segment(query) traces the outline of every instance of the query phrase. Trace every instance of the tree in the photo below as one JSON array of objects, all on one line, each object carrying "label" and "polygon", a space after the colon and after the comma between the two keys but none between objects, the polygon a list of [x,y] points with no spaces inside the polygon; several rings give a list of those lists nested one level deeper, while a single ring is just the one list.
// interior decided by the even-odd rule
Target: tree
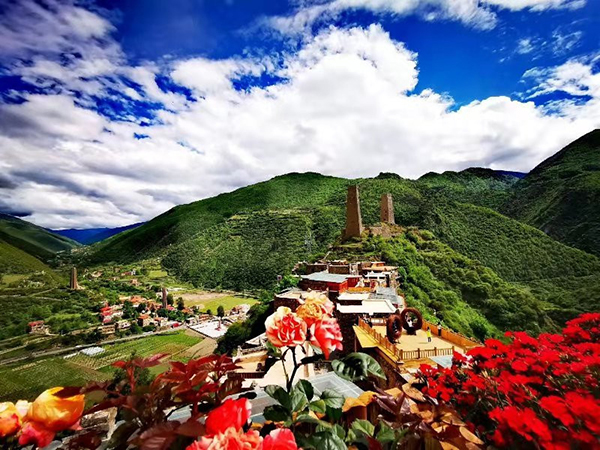
[{"label": "tree", "polygon": [[136,321],[133,321],[131,325],[130,330],[132,334],[140,334],[144,331],[142,329]]},{"label": "tree", "polygon": [[125,319],[129,319],[137,317],[137,313],[133,305],[130,301],[126,300],[123,304],[123,318]]},{"label": "tree", "polygon": [[213,313],[211,309],[207,309],[206,314],[211,315],[212,317]]},{"label": "tree", "polygon": [[224,317],[225,313],[225,311],[223,305],[219,305],[217,309],[217,315],[220,317]]},{"label": "tree", "polygon": [[181,311],[185,308],[185,304],[183,298],[181,297],[180,296],[177,300],[177,308],[180,312]]},{"label": "tree", "polygon": [[170,292],[167,296],[167,304],[169,305],[173,305],[174,303],[174,298],[172,294]]}]

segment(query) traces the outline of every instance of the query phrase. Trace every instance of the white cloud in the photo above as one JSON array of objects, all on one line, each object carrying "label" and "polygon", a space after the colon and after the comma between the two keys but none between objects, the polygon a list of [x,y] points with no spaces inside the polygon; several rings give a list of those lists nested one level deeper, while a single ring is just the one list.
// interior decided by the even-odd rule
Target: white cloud
[{"label": "white cloud", "polygon": [[[300,49],[262,59],[246,58],[219,60],[200,58],[174,62],[169,68],[146,65],[130,68],[123,60],[111,59],[116,73],[141,87],[128,92],[129,97],[151,99],[164,105],[157,122],[149,124],[110,120],[91,109],[89,103],[74,102],[74,84],[85,91],[87,83],[100,83],[92,89],[105,89],[112,77],[101,75],[90,78],[63,78],[64,89],[25,97],[22,104],[0,105],[0,168],[5,179],[0,194],[0,208],[33,212],[30,219],[46,227],[118,226],[149,219],[177,204],[189,202],[292,171],[313,171],[347,177],[373,176],[382,171],[392,171],[406,177],[417,177],[428,171],[459,170],[473,165],[526,171],[570,141],[600,124],[598,81],[590,61],[528,73],[526,78],[536,84],[535,92],[561,89],[570,93],[589,92],[593,100],[555,105],[553,110],[504,97],[491,97],[457,108],[451,98],[428,89],[415,91],[418,82],[417,55],[401,43],[393,40],[379,25],[364,28],[328,28],[306,41]],[[182,95],[163,91],[155,81],[158,73],[191,90],[197,101],[187,101]],[[262,76],[273,81],[240,91],[233,87],[237,78]],[[52,71],[61,69],[49,64],[39,71],[40,85],[57,77]],[[105,42],[94,41],[98,51],[116,45],[104,35]],[[87,68],[98,75],[106,70]]]},{"label": "white cloud", "polygon": [[505,9],[512,11],[519,11],[523,10],[538,11],[553,9],[574,9],[581,8],[586,4],[586,0],[326,0],[310,0],[301,3],[300,7],[291,15],[271,17],[266,19],[267,24],[274,29],[284,34],[293,35],[307,33],[315,22],[329,20],[336,17],[345,10],[363,10],[372,12],[376,14],[388,14],[398,16],[417,15],[428,21],[445,20],[451,20],[461,22],[466,25],[483,30],[494,28],[498,22],[496,10]]}]

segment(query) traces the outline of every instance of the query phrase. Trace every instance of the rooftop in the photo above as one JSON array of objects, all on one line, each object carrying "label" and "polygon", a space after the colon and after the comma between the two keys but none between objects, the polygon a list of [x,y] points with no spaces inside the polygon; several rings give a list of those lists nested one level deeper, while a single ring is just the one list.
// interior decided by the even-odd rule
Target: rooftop
[{"label": "rooftop", "polygon": [[365,300],[359,305],[348,305],[338,304],[336,305],[338,312],[346,314],[392,314],[396,311],[396,307],[388,300]]},{"label": "rooftop", "polygon": [[344,282],[347,278],[354,278],[359,275],[343,274],[332,274],[325,271],[321,272],[317,272],[307,275],[300,276],[303,279],[314,281],[327,282],[336,283],[340,283]]}]

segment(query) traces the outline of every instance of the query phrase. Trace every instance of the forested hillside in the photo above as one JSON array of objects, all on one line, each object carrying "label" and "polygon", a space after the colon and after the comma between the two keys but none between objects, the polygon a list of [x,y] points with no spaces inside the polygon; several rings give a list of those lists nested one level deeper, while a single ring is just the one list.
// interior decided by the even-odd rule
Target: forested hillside
[{"label": "forested hillside", "polygon": [[37,258],[44,260],[54,257],[57,252],[68,251],[77,246],[77,243],[65,237],[54,234],[43,228],[17,218],[0,213],[0,239],[12,245]]},{"label": "forested hillside", "polygon": [[501,211],[517,219],[533,225],[559,241],[600,256],[600,179],[600,130],[595,130],[575,141],[539,165],[525,178],[517,184],[511,199],[503,207]]},{"label": "forested hillside", "polygon": [[0,276],[7,274],[26,274],[43,271],[50,271],[49,267],[36,258],[21,250],[1,240],[0,241]]},{"label": "forested hillside", "polygon": [[[343,227],[346,189],[349,184],[359,184],[363,220],[366,225],[378,225],[381,194],[393,194],[396,221],[400,226],[432,231],[435,237],[426,246],[414,241],[415,251],[402,243],[390,250],[401,263],[404,257],[397,252],[398,247],[408,255],[417,250],[420,262],[406,275],[416,277],[408,288],[415,302],[427,306],[448,302],[471,308],[473,322],[484,318],[486,329],[525,328],[534,331],[536,324],[524,324],[527,316],[546,329],[583,311],[600,308],[600,260],[595,256],[560,243],[537,229],[496,212],[513,203],[542,174],[563,163],[576,168],[592,155],[586,149],[573,158],[562,151],[562,156],[544,164],[530,175],[479,169],[425,175],[418,180],[406,180],[392,173],[383,173],[374,178],[349,180],[310,173],[285,175],[228,193],[175,208],[137,228],[118,235],[92,247],[90,262],[129,261],[150,257],[161,257],[165,267],[175,275],[198,286],[237,289],[272,288],[278,275],[289,273],[297,260],[322,258],[332,245],[338,245]],[[454,317],[454,327],[474,334],[476,326]],[[590,149],[591,134],[573,148]],[[560,172],[577,178],[576,169],[566,169]],[[591,173],[596,169],[588,164],[584,169]]]}]

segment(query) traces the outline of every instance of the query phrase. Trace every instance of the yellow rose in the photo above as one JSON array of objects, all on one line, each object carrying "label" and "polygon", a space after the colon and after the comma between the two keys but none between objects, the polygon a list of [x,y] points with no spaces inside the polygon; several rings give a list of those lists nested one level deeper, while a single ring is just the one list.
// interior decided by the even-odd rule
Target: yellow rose
[{"label": "yellow rose", "polygon": [[15,406],[12,402],[5,402],[0,404],[0,437],[4,437],[9,436],[15,433],[19,430],[21,422],[19,417],[18,412]]},{"label": "yellow rose", "polygon": [[47,429],[53,431],[59,431],[67,429],[74,425],[80,419],[84,409],[84,405],[85,395],[79,395],[63,398],[54,395],[63,389],[62,387],[56,387],[47,390],[40,394],[32,404],[27,415],[27,420],[41,424]]}]

